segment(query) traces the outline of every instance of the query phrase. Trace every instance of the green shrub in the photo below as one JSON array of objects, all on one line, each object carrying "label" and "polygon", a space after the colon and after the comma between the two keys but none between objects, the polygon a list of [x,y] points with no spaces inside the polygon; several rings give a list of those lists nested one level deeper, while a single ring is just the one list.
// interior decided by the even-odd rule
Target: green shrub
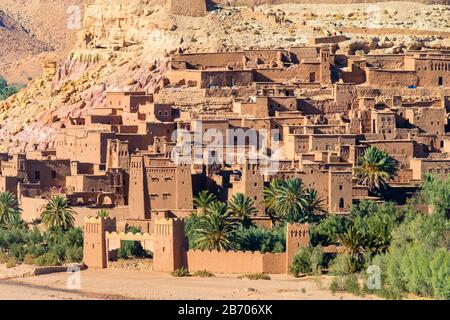
[{"label": "green shrub", "polygon": [[74,246],[69,248],[68,248],[65,253],[65,261],[71,263],[77,263],[82,261],[83,257],[83,249],[82,247]]},{"label": "green shrub", "polygon": [[2,100],[6,99],[10,96],[18,92],[19,87],[17,86],[9,85],[4,78],[0,76],[0,100]]},{"label": "green shrub", "polygon": [[362,293],[361,288],[361,287],[358,281],[358,277],[354,274],[350,274],[352,275],[339,276],[334,278],[330,284],[330,291],[334,294],[337,292],[348,292],[356,295],[360,295]]},{"label": "green shrub", "polygon": [[425,297],[432,297],[440,299],[450,299],[450,260],[450,253],[445,249],[438,249],[430,250],[423,244],[417,242],[392,247],[390,252],[383,255],[379,255],[374,258],[372,264],[380,266],[382,272],[382,276],[383,289],[375,292],[377,295],[385,294],[393,296],[399,296],[405,292],[410,292]]},{"label": "green shrub", "polygon": [[311,247],[301,248],[294,257],[291,265],[289,269],[292,274],[296,277],[298,277],[302,274],[311,275],[320,274],[322,271],[322,266],[324,259],[323,247]]},{"label": "green shrub", "polygon": [[212,273],[206,270],[201,270],[203,271],[198,271],[193,274],[194,277],[214,277],[216,276]]},{"label": "green shrub", "polygon": [[40,256],[47,252],[47,248],[45,247],[41,244],[31,244],[26,247],[26,255],[30,255],[35,258]]},{"label": "green shrub", "polygon": [[329,271],[330,274],[337,275],[347,275],[351,273],[352,273],[351,259],[349,255],[344,253],[340,253],[342,254],[337,254],[335,258],[330,262]]},{"label": "green shrub", "polygon": [[246,278],[250,280],[271,280],[271,278],[268,274],[262,273],[253,273],[251,274],[246,274],[242,276],[238,277],[241,279]]},{"label": "green shrub", "polygon": [[433,258],[430,262],[431,275],[431,279],[434,297],[440,299],[450,300],[450,254],[444,249],[440,249],[435,253]]},{"label": "green shrub", "polygon": [[10,257],[14,257],[15,258],[19,261],[22,261],[24,256],[25,256],[25,251],[22,244],[15,243],[11,245],[9,252]]},{"label": "green shrub", "polygon": [[357,276],[354,274],[350,275],[344,276],[344,289],[348,292],[352,293],[356,295],[360,295],[361,291]]},{"label": "green shrub", "polygon": [[186,277],[191,276],[189,272],[186,268],[182,267],[178,269],[177,269],[170,274],[174,277]]},{"label": "green shrub", "polygon": [[57,266],[61,265],[61,262],[59,260],[57,255],[52,252],[48,252],[44,254],[36,259],[36,264],[40,266]]}]

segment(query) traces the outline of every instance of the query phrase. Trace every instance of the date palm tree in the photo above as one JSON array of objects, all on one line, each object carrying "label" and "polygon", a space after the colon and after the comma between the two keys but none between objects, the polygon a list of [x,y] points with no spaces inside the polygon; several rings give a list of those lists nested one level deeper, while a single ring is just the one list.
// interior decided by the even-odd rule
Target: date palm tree
[{"label": "date palm tree", "polygon": [[276,196],[276,210],[278,217],[285,221],[289,223],[299,222],[304,219],[302,216],[304,212],[306,206],[306,202],[304,197],[305,189],[303,183],[300,179],[291,178],[284,181],[278,189],[278,192]]},{"label": "date palm tree", "polygon": [[20,219],[21,208],[20,208],[16,198],[13,194],[8,191],[0,193],[0,225],[8,226]]},{"label": "date palm tree", "polygon": [[69,203],[69,199],[65,197],[57,195],[49,200],[41,214],[41,221],[45,224],[47,228],[55,228],[60,227],[64,229],[68,229],[74,226],[74,216],[76,213],[72,208]]},{"label": "date palm tree", "polygon": [[204,250],[218,250],[218,251],[235,249],[236,246],[232,239],[236,231],[238,224],[230,218],[226,204],[218,201],[213,201],[207,209],[204,215],[200,216],[195,231],[196,236],[195,243],[195,247]]},{"label": "date palm tree", "polygon": [[243,225],[248,225],[251,217],[257,212],[257,210],[254,204],[254,200],[247,197],[241,193],[236,193],[229,202],[228,211],[230,215],[236,217],[240,219]]},{"label": "date palm tree", "polygon": [[206,214],[205,213],[211,204],[215,201],[216,201],[216,196],[208,191],[209,190],[203,190],[199,192],[198,196],[193,199],[193,204],[196,209],[200,210],[202,214]]},{"label": "date palm tree", "polygon": [[285,180],[279,179],[278,178],[270,181],[269,185],[263,190],[264,202],[267,212],[267,214],[271,217],[272,221],[275,221],[277,208],[277,197],[279,189],[282,185],[284,181]]},{"label": "date palm tree", "polygon": [[370,191],[373,191],[386,188],[388,181],[396,176],[397,172],[397,168],[395,160],[390,157],[387,153],[374,147],[369,147],[365,152],[363,156],[359,158],[355,170],[356,177],[358,178],[358,183],[368,187]]},{"label": "date palm tree", "polygon": [[323,206],[323,199],[320,198],[318,194],[317,190],[311,189],[306,189],[304,194],[305,204],[304,212],[313,220],[315,220],[315,219],[318,215],[326,213],[326,212]]},{"label": "date palm tree", "polygon": [[295,178],[291,178],[286,180],[276,179],[271,181],[270,185],[264,190],[265,203],[268,211],[282,220],[289,223],[300,222],[305,223],[317,220],[317,214],[324,212],[322,205],[322,201],[318,196],[317,191],[311,189],[305,188],[303,182],[299,179]]},{"label": "date palm tree", "polygon": [[363,263],[363,254],[365,251],[364,246],[365,248],[365,239],[363,234],[359,231],[351,224],[346,231],[342,234],[338,236],[339,243],[343,246],[350,257],[352,272],[356,272]]}]

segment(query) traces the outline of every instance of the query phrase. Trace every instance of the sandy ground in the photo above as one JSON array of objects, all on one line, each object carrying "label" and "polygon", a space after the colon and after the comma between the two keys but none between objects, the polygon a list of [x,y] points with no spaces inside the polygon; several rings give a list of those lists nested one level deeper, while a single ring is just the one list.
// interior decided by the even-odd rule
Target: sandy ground
[{"label": "sandy ground", "polygon": [[334,295],[327,289],[330,281],[329,277],[310,277],[298,279],[284,275],[273,275],[271,280],[256,280],[238,279],[238,276],[230,275],[219,275],[214,278],[175,278],[169,275],[145,271],[111,270],[87,270],[80,273],[80,290],[75,290],[68,289],[67,283],[73,284],[73,275],[63,273],[4,280],[0,280],[0,299],[9,299],[22,300],[33,299],[48,300],[55,299],[59,300],[68,299],[134,299],[173,300],[202,299],[225,300],[229,299],[246,300],[266,299],[270,300],[285,299],[313,300],[330,299],[376,299],[372,297],[358,297],[345,293],[338,293]]}]

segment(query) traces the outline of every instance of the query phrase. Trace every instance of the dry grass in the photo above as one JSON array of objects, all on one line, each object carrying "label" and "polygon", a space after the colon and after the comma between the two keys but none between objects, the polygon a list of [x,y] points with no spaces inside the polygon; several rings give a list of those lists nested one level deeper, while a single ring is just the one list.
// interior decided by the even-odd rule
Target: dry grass
[{"label": "dry grass", "polygon": [[271,280],[271,277],[268,275],[264,273],[251,273],[253,274],[248,274],[240,276],[239,279],[243,279],[246,278],[250,280]]}]

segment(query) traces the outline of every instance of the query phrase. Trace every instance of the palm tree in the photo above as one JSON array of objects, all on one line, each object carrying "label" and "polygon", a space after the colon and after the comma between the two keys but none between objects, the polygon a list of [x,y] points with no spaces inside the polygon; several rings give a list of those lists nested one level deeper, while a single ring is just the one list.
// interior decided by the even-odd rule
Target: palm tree
[{"label": "palm tree", "polygon": [[214,201],[210,205],[204,215],[200,216],[195,233],[196,233],[195,246],[200,249],[205,250],[216,250],[220,251],[225,250],[235,249],[235,245],[232,240],[237,227],[237,223],[230,219],[227,210],[226,204],[218,201]]},{"label": "palm tree", "polygon": [[341,245],[345,248],[350,257],[350,261],[352,262],[352,272],[356,272],[363,263],[363,254],[365,251],[364,247],[365,245],[365,240],[364,235],[360,232],[351,224],[344,233],[338,236],[338,240]]},{"label": "palm tree", "polygon": [[320,198],[318,194],[317,190],[311,189],[306,189],[304,194],[305,206],[304,210],[307,215],[314,219],[314,217],[319,216],[318,215],[326,213],[325,209],[323,207],[323,199]]},{"label": "palm tree", "polygon": [[257,213],[257,209],[254,205],[254,200],[247,197],[241,193],[236,193],[229,202],[228,211],[231,216],[234,216],[240,219],[243,225],[248,225],[251,217],[252,216]]},{"label": "palm tree", "polygon": [[13,194],[7,191],[0,193],[0,224],[2,225],[9,226],[13,222],[17,222],[20,217],[21,208],[20,208],[16,198]]},{"label": "palm tree", "polygon": [[306,222],[303,216],[306,203],[304,196],[305,190],[303,183],[300,179],[291,178],[284,181],[279,188],[276,197],[276,211],[278,216],[283,220],[289,223],[300,222]]},{"label": "palm tree", "polygon": [[265,205],[270,215],[271,214],[275,214],[276,210],[277,200],[277,196],[279,189],[283,183],[285,181],[277,178],[270,181],[270,184],[263,190],[264,200]]},{"label": "palm tree", "polygon": [[216,200],[216,196],[208,191],[209,190],[201,190],[203,191],[199,192],[198,196],[193,199],[193,203],[195,208],[200,209],[202,214],[205,214],[206,211],[211,204],[212,203]]},{"label": "palm tree", "polygon": [[291,178],[286,180],[277,179],[272,180],[269,185],[264,191],[264,201],[269,214],[275,216],[288,223],[301,222],[311,222],[317,220],[317,214],[325,212],[322,206],[323,200],[319,198],[316,190],[305,188],[302,181],[296,178]]},{"label": "palm tree", "polygon": [[60,227],[64,229],[70,228],[74,226],[74,216],[76,213],[71,207],[68,198],[61,196],[57,195],[49,200],[47,204],[44,208],[44,210],[41,214],[41,219],[44,224],[49,228],[55,228]]},{"label": "palm tree", "polygon": [[367,186],[371,192],[372,191],[386,188],[388,181],[396,176],[397,172],[397,168],[395,160],[390,157],[387,153],[374,147],[369,147],[365,152],[363,156],[358,159],[357,166],[355,169],[355,173],[359,184]]}]

